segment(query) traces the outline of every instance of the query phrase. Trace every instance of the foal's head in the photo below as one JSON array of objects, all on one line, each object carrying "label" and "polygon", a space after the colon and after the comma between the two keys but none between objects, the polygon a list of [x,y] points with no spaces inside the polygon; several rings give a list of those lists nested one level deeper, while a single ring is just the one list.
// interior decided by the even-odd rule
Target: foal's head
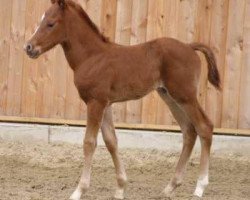
[{"label": "foal's head", "polygon": [[25,44],[24,48],[27,54],[32,58],[36,58],[43,53],[49,50],[58,44],[63,43],[66,39],[65,19],[64,11],[65,13],[66,4],[65,0],[51,0],[52,6],[46,11],[42,17],[39,27],[37,29],[30,40]]}]

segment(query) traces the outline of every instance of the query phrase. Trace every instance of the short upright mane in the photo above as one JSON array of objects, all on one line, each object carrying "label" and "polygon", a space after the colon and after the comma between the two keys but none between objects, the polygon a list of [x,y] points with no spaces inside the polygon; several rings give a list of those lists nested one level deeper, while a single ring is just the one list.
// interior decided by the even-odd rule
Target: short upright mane
[{"label": "short upright mane", "polygon": [[109,39],[102,34],[98,28],[92,21],[87,14],[83,9],[81,6],[74,2],[70,0],[71,1],[67,1],[67,5],[71,6],[74,10],[75,9],[85,22],[87,22],[87,23],[96,34],[105,42],[109,42]]}]

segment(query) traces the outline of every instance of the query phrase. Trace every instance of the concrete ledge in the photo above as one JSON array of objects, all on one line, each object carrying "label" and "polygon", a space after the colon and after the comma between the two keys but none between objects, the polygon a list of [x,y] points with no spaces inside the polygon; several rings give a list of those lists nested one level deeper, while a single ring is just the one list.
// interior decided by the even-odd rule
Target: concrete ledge
[{"label": "concrete ledge", "polygon": [[48,142],[48,132],[49,126],[34,125],[22,124],[14,124],[0,123],[0,140],[13,141],[18,141],[27,143],[34,142]]},{"label": "concrete ledge", "polygon": [[[65,142],[73,144],[82,144],[83,139],[85,131],[84,127],[56,126],[26,124],[0,123],[0,140],[13,141],[19,141],[27,143],[33,142],[37,142],[56,143]],[[151,131],[120,130],[116,130],[119,143],[119,147],[124,148],[146,148],[164,150],[175,152],[180,152],[182,147],[182,134],[178,133],[157,132]],[[238,153],[243,154],[247,153],[250,154],[250,137],[228,136],[215,135],[213,145],[212,151],[214,152],[218,151],[228,153]],[[99,134],[98,139],[98,145],[103,146],[104,144],[101,134]],[[200,146],[199,142],[196,142],[195,151],[200,151]]]}]

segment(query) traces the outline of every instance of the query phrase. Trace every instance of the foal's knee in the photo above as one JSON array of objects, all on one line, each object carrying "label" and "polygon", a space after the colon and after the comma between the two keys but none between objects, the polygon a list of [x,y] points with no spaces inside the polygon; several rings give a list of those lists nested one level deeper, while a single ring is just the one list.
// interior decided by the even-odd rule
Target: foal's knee
[{"label": "foal's knee", "polygon": [[90,138],[89,139],[85,139],[84,142],[84,150],[92,152],[93,151],[94,151],[97,145],[97,143],[96,139]]}]

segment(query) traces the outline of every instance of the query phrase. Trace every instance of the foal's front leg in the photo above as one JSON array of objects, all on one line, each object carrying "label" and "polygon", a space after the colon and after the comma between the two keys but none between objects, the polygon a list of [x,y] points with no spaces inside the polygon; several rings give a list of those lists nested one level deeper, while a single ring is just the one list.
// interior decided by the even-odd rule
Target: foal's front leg
[{"label": "foal's front leg", "polygon": [[97,145],[97,139],[98,131],[100,127],[103,115],[103,114],[106,104],[95,100],[90,102],[89,102],[87,106],[87,126],[86,133],[84,141],[84,155],[85,161],[81,177],[78,185],[76,189],[69,199],[74,200],[80,200],[82,194],[86,192],[88,189],[90,185],[91,166],[93,155]]},{"label": "foal's front leg", "polygon": [[111,106],[110,106],[106,108],[103,119],[101,128],[103,136],[103,138],[108,149],[112,157],[115,167],[117,179],[118,187],[117,189],[114,197],[117,199],[124,199],[124,191],[126,186],[127,180],[127,178],[125,170],[122,162],[118,152],[118,144],[113,123],[112,114],[112,110]]}]

